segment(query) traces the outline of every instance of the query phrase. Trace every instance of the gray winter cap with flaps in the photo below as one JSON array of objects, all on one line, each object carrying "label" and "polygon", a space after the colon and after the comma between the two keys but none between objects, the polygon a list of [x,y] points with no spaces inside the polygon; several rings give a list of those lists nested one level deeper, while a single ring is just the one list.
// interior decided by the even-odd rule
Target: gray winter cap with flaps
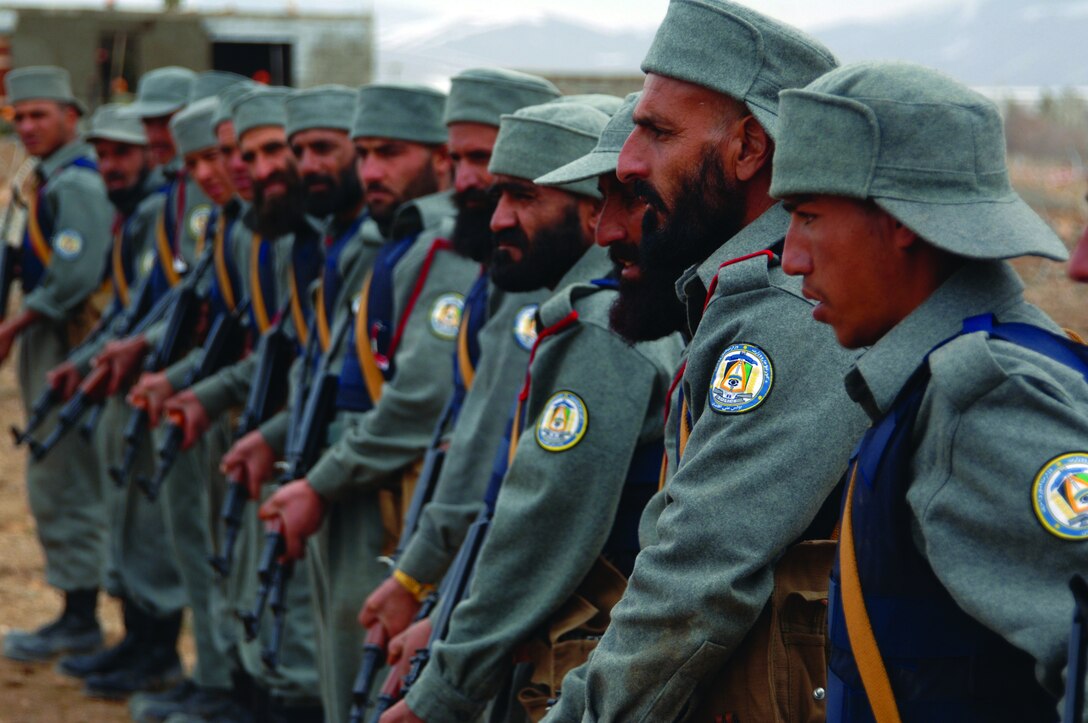
[{"label": "gray winter cap with flaps", "polygon": [[1012,189],[1006,165],[1006,143],[999,111],[991,101],[950,78],[928,68],[900,63],[858,63],[830,72],[803,89],[782,92],[780,134],[776,147],[771,194],[779,198],[804,194],[824,194],[871,200],[931,244],[959,256],[982,259],[1003,259],[1032,254],[1062,261],[1068,256],[1063,243]]},{"label": "gray winter cap with flaps", "polygon": [[190,104],[171,118],[169,126],[179,153],[183,156],[209,148],[216,147],[218,143],[213,121],[218,105],[218,100],[214,97],[208,97]]},{"label": "gray winter cap with flaps", "polygon": [[738,4],[724,0],[673,0],[642,64],[643,71],[692,83],[742,101],[771,137],[776,137],[778,96],[782,89],[803,87],[838,64],[832,53],[816,40],[796,29]]},{"label": "gray winter cap with flaps", "polygon": [[146,146],[148,142],[143,124],[139,118],[126,111],[126,106],[122,104],[105,104],[96,109],[90,120],[89,129],[85,136],[88,141],[104,140],[140,146]]},{"label": "gray winter cap with flaps", "polygon": [[433,89],[420,85],[386,84],[363,86],[358,92],[351,134],[353,139],[362,137],[383,138],[432,145],[446,144],[447,130],[443,122],[446,95]]},{"label": "gray winter cap with flaps", "polygon": [[4,81],[8,103],[13,104],[28,100],[49,100],[73,106],[81,115],[85,115],[87,109],[82,102],[74,96],[71,88],[70,75],[66,69],[55,66],[29,66],[11,70],[5,76]]},{"label": "gray winter cap with flaps", "polygon": [[[567,163],[583,156],[594,148],[609,119],[607,115],[592,107],[575,103],[548,103],[521,109],[513,114],[503,116],[489,166],[489,172],[496,175],[507,175],[531,181]],[[596,198],[601,198],[595,178],[558,186],[563,190]]]},{"label": "gray winter cap with flaps", "polygon": [[245,133],[255,128],[270,126],[285,127],[286,123],[285,101],[291,92],[289,88],[260,86],[237,99],[232,107],[232,116],[236,138],[240,140]]},{"label": "gray winter cap with flaps", "polygon": [[324,85],[293,92],[286,100],[286,131],[289,138],[297,132],[315,129],[326,129],[343,131],[348,134],[351,130],[355,109],[357,90],[340,85]]},{"label": "gray winter cap with flaps", "polygon": [[444,121],[446,125],[463,122],[478,123],[498,127],[503,114],[512,113],[521,108],[544,103],[561,96],[558,88],[548,80],[534,75],[498,68],[476,68],[463,71],[451,79],[451,87],[445,109]]},{"label": "gray winter cap with flaps", "polygon": [[128,107],[130,112],[142,118],[155,118],[174,113],[188,103],[192,88],[198,74],[188,69],[176,66],[167,66],[152,70],[144,74],[138,81],[136,101]]},{"label": "gray winter cap with flaps", "polygon": [[535,180],[538,185],[561,185],[591,179],[595,180],[604,173],[615,173],[621,149],[635,126],[633,119],[633,111],[642,93],[633,93],[628,95],[623,104],[614,114],[603,131],[595,148],[589,153]]}]

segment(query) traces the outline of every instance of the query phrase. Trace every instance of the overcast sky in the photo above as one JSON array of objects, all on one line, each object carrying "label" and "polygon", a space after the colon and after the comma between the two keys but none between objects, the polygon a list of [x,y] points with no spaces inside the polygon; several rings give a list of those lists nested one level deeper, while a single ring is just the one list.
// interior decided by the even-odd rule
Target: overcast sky
[{"label": "overcast sky", "polygon": [[[664,15],[668,0],[509,0],[502,2],[490,0],[337,0],[182,0],[183,9],[235,9],[251,11],[281,12],[292,6],[304,11],[374,12],[380,33],[397,32],[403,24],[429,19],[446,19],[467,16],[500,20],[549,13],[569,16],[603,26],[654,27]],[[884,17],[913,9],[966,1],[962,0],[737,0],[745,4],[804,28],[812,28],[848,19]],[[104,0],[5,0],[9,5],[102,6]],[[154,0],[116,0],[116,7],[134,9],[162,6]]]}]

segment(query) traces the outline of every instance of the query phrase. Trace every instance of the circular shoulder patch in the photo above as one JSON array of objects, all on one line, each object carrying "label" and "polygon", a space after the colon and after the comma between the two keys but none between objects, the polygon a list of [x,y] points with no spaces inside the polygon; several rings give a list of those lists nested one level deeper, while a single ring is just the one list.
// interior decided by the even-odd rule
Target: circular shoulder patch
[{"label": "circular shoulder patch", "polygon": [[1037,517],[1046,530],[1057,537],[1068,540],[1088,540],[1088,451],[1061,455],[1048,462],[1036,476],[1032,491],[1033,504]]},{"label": "circular shoulder patch", "polygon": [[203,238],[211,215],[212,210],[210,206],[205,204],[201,204],[193,208],[190,212],[187,224],[189,233],[195,242]]},{"label": "circular shoulder patch", "polygon": [[578,444],[585,435],[588,425],[588,414],[585,404],[577,395],[569,391],[562,391],[553,395],[548,401],[537,425],[536,438],[540,446],[547,451],[558,452],[567,450]]},{"label": "circular shoulder patch", "polygon": [[530,304],[521,308],[516,314],[513,326],[513,334],[519,346],[527,351],[531,350],[536,341],[538,332],[536,314],[539,304]]},{"label": "circular shoulder patch", "polygon": [[747,412],[761,405],[768,395],[773,383],[774,375],[772,363],[766,353],[758,347],[750,344],[741,343],[729,346],[720,357],[714,371],[708,396],[710,407],[715,411],[726,414],[735,414]]},{"label": "circular shoulder patch", "polygon": [[56,234],[54,238],[53,245],[55,252],[64,259],[73,259],[79,256],[83,247],[83,240],[80,233],[71,229],[65,229]]},{"label": "circular shoulder patch", "polygon": [[464,304],[464,297],[457,293],[448,293],[439,297],[433,305],[430,316],[430,321],[432,332],[441,339],[450,340],[456,338],[459,327]]}]

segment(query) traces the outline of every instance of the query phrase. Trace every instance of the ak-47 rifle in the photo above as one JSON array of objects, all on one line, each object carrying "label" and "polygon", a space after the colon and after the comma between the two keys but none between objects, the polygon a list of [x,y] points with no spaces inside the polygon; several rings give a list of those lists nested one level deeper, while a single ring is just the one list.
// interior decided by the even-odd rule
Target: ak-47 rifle
[{"label": "ak-47 rifle", "polygon": [[[261,337],[256,353],[258,362],[245,406],[234,430],[233,439],[236,441],[252,431],[283,407],[286,401],[287,379],[291,363],[295,355],[295,343],[286,331],[286,322],[290,315],[289,305],[284,305],[274,326]],[[226,492],[220,516],[224,523],[223,547],[219,554],[210,554],[208,559],[214,570],[224,579],[229,573],[234,549],[241,529],[243,512],[249,499],[248,487],[233,470],[228,475]]]},{"label": "ak-47 rifle", "polygon": [[[336,412],[336,399],[339,383],[339,370],[331,369],[331,361],[346,335],[350,324],[341,324],[333,341],[322,357],[318,367],[308,385],[299,384],[292,409],[284,461],[278,484],[282,485],[304,476],[317,460],[325,443],[328,426]],[[278,523],[270,523],[267,528],[258,571],[259,586],[253,610],[240,614],[248,641],[256,638],[264,609],[271,599],[276,601],[272,634],[268,645],[261,653],[262,660],[269,669],[276,669],[279,649],[286,620],[285,592],[293,570],[293,563],[280,560],[287,549],[285,540]],[[311,334],[310,345],[314,344],[317,334]],[[304,401],[301,392],[306,386]]]},{"label": "ak-47 rifle", "polygon": [[[214,259],[214,249],[208,248],[201,256],[196,265],[176,288],[172,308],[166,324],[164,335],[155,350],[145,360],[141,371],[148,373],[157,371],[178,360],[186,347],[192,340],[198,323],[203,300],[197,288],[202,278]],[[119,488],[127,481],[149,424],[148,412],[143,407],[133,407],[123,431],[124,446],[120,466],[110,466],[109,473]]]},{"label": "ak-47 rifle", "polygon": [[6,206],[3,219],[0,223],[0,322],[6,318],[11,290],[22,260],[22,247],[12,244],[10,239],[16,206],[26,207],[15,191],[24,184],[27,176],[34,171],[35,165],[27,159],[10,178],[8,184],[12,192],[9,201]]},{"label": "ak-47 rifle", "polygon": [[[109,376],[108,367],[102,366],[91,372],[83,381],[75,393],[60,410],[57,424],[44,441],[39,443],[29,436],[30,423],[26,432],[20,433],[15,430],[17,441],[25,441],[30,448],[33,459],[38,462],[45,457],[67,433],[99,401],[103,394],[103,387]],[[118,317],[122,325],[122,330],[131,333],[140,333],[157,320],[165,313],[170,301],[169,295],[165,296],[149,311],[140,318],[139,313],[141,308],[146,306],[145,292],[149,293],[149,282],[145,280],[136,304]],[[53,397],[44,393],[35,403],[33,412],[39,412],[39,404]],[[32,414],[31,423],[36,423],[36,414]],[[42,416],[48,413],[47,408]]]},{"label": "ak-47 rifle", "polygon": [[[434,434],[425,454],[422,469],[409,507],[406,512],[402,531],[392,557],[382,557],[392,571],[418,526],[422,510],[432,499],[448,449],[442,440],[454,412],[452,398],[447,404],[436,426]],[[380,623],[370,629],[364,642],[362,658],[352,691],[352,706],[349,713],[349,723],[361,723],[366,710],[370,705],[370,693],[378,671],[386,654],[386,637]]]},{"label": "ak-47 rifle", "polygon": [[[15,247],[6,242],[6,233],[0,236],[0,321],[6,319],[8,309],[10,293],[15,281],[21,260],[21,248]],[[9,204],[3,228],[5,232],[8,224],[7,218],[11,215],[11,205]]]},{"label": "ak-47 rifle", "polygon": [[[187,374],[182,387],[186,389],[238,360],[244,351],[245,331],[245,318],[251,302],[247,299],[232,311],[218,315],[206,339],[200,361]],[[157,451],[157,462],[153,476],[149,479],[139,474],[136,478],[136,483],[152,502],[157,498],[165,479],[177,457],[184,437],[184,419],[168,418],[168,423],[163,440]]]},{"label": "ak-47 rifle", "polygon": [[[396,671],[391,671],[376,704],[371,723],[377,723],[383,713],[405,695],[418,678],[429,661],[434,645],[447,637],[451,618],[456,607],[466,597],[476,569],[476,564],[494,516],[496,502],[504,475],[497,470],[506,466],[498,461],[509,452],[503,446],[497,453],[496,470],[493,474],[484,498],[485,506],[471,526],[451,566],[437,591],[437,598],[443,602],[432,624],[432,630],[426,647],[415,652],[411,659],[411,666],[402,683],[396,680]],[[422,610],[418,618],[422,619]],[[431,606],[436,604],[432,599]]]},{"label": "ak-47 rifle", "polygon": [[[148,311],[145,303],[150,294],[146,286],[141,287],[137,297],[137,306],[132,308],[134,313],[138,310],[138,315],[130,316],[127,310],[123,310],[119,307],[114,307],[102,317],[86,338],[69,352],[67,359],[72,359],[90,345],[98,342],[116,324],[129,320],[135,323]],[[28,420],[24,429],[20,430],[13,425],[10,429],[16,446],[29,442],[33,433],[45,420],[53,409],[63,401],[60,391],[48,385],[33,402]],[[89,432],[84,438],[89,439]]]},{"label": "ak-47 rifle", "polygon": [[[370,719],[371,723],[377,723],[383,713],[404,696],[419,677],[429,661],[434,645],[444,639],[448,633],[450,620],[456,607],[467,595],[475,570],[476,562],[490,526],[494,509],[484,509],[478,516],[470,528],[453,564],[444,578],[436,595],[431,596],[426,614],[430,614],[439,600],[443,603],[438,609],[426,647],[418,650],[412,655],[410,668],[402,683],[396,682],[396,671],[391,671],[375,706],[375,712]],[[422,607],[417,619],[421,620],[426,616]]]}]

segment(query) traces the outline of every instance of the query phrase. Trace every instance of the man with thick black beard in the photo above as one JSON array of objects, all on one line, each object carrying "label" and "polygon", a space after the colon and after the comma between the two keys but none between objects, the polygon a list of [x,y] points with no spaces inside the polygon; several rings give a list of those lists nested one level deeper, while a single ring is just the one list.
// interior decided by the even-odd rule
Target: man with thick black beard
[{"label": "man with thick black beard", "polygon": [[[743,720],[795,719],[799,714],[781,712],[785,701],[803,701],[807,717],[820,715],[821,696],[812,696],[826,675],[821,637],[831,546],[814,565],[800,559],[809,548],[796,542],[829,536],[835,519],[824,520],[821,508],[837,509],[836,487],[846,467],[843,462],[865,423],[840,386],[826,384],[849,368],[850,358],[814,320],[798,284],[781,273],[779,256],[789,217],[768,195],[779,89],[803,85],[836,64],[829,51],[797,30],[726,0],[674,0],[642,66],[648,74],[634,117],[636,127],[623,146],[616,171],[620,181],[634,184],[648,205],[642,242],[644,263],[674,272],[691,340],[664,433],[669,464],[662,489],[641,525],[643,547],[623,598],[613,611],[612,623],[589,662],[565,678],[563,695],[547,720],[706,720],[733,717]],[[799,592],[798,620],[774,617],[782,626],[813,634],[812,656],[789,656],[788,683],[773,675],[767,662],[770,642],[780,640],[769,602],[785,595],[783,575],[810,572]]]},{"label": "man with thick black beard", "polygon": [[[486,494],[495,517],[479,555],[469,596],[455,609],[446,638],[432,649],[430,662],[403,702],[382,720],[474,720],[510,677],[514,656],[533,662],[532,679],[516,682],[519,701],[535,716],[539,716],[559,683],[553,676],[574,653],[565,645],[549,644],[569,634],[586,650],[582,617],[570,626],[565,605],[577,587],[607,620],[607,605],[581,586],[586,582],[596,591],[621,583],[638,548],[631,525],[617,524],[619,509],[637,508],[655,490],[661,451],[660,421],[672,368],[680,349],[678,339],[631,345],[606,327],[615,286],[606,252],[591,243],[601,204],[595,178],[550,189],[531,180],[592,149],[609,118],[594,108],[576,103],[552,103],[526,108],[503,118],[490,168],[501,198],[491,221],[497,247],[492,259],[492,279],[503,289],[525,289],[543,285],[553,291],[537,311],[541,328],[521,391],[510,401],[517,404],[507,445],[498,451],[494,480],[501,480],[501,495],[492,487]],[[505,720],[522,720],[526,712],[518,705],[503,708],[501,701],[494,712]],[[598,586],[600,572],[609,582]]]},{"label": "man with thick black beard", "polygon": [[[488,269],[494,243],[490,223],[498,199],[489,191],[494,179],[488,169],[501,115],[558,97],[558,90],[547,80],[517,72],[498,69],[471,69],[453,77],[445,114],[451,159],[454,167],[454,202],[459,212],[451,237],[455,251],[481,264],[481,274],[467,294],[454,360],[453,395],[436,441],[447,449],[431,501],[424,509],[414,538],[399,545],[404,548],[393,574],[366,600],[359,621],[368,628],[380,623],[389,637],[399,635],[413,618],[425,593],[441,579],[479,507],[512,398],[521,382],[535,335],[535,310],[548,291],[544,287],[512,293],[490,280]],[[398,643],[390,647],[395,651],[403,647]]]}]

